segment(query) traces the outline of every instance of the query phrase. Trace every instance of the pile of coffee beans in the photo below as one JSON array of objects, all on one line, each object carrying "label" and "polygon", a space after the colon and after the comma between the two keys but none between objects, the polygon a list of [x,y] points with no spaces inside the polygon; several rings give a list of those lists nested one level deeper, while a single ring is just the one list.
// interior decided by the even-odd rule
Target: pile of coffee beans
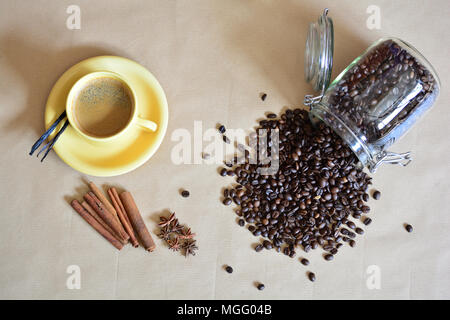
[{"label": "pile of coffee beans", "polygon": [[331,111],[347,123],[352,123],[367,139],[370,144],[380,139],[390,144],[406,131],[414,117],[418,118],[423,111],[431,106],[431,102],[426,103],[437,91],[436,81],[431,73],[415,58],[402,47],[392,40],[385,40],[372,48],[345,73],[342,79],[328,89],[325,99]]},{"label": "pile of coffee beans", "polygon": [[[288,110],[278,118],[271,116],[259,122],[259,129],[276,130],[279,137],[278,156],[274,155],[279,161],[279,169],[273,174],[264,176],[258,168],[262,165],[250,162],[250,152],[243,152],[244,163],[237,164],[232,168],[224,168],[220,171],[222,176],[233,176],[237,183],[224,191],[222,201],[224,205],[231,205],[234,201],[239,226],[248,226],[248,230],[256,237],[262,237],[262,242],[254,247],[257,252],[264,250],[273,250],[281,252],[290,257],[294,257],[298,248],[307,251],[321,247],[327,252],[325,260],[331,260],[345,242],[354,247],[356,236],[364,233],[363,229],[356,226],[357,220],[372,221],[365,216],[370,210],[366,203],[369,198],[367,191],[372,179],[363,171],[355,166],[358,160],[338,135],[322,123],[313,128],[305,109]],[[309,264],[305,258],[303,264]]]}]

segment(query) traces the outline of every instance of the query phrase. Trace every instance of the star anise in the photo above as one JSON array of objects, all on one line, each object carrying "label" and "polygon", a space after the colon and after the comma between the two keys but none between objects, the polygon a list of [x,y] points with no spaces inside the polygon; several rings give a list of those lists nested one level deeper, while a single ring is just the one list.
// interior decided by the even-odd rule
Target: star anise
[{"label": "star anise", "polygon": [[197,234],[191,232],[191,228],[183,228],[180,232],[178,237],[181,239],[186,239],[184,240],[191,239]]},{"label": "star anise", "polygon": [[175,218],[175,213],[172,213],[168,218],[164,217],[160,217],[159,227],[160,225],[160,227],[164,227],[170,225]]},{"label": "star anise", "polygon": [[179,233],[183,228],[183,226],[179,224],[178,219],[174,219],[169,225],[170,230],[173,232]]},{"label": "star anise", "polygon": [[183,244],[182,248],[184,249],[184,254],[186,258],[190,255],[196,256],[195,255],[195,250],[198,250],[198,248],[196,244],[196,240],[188,240]]},{"label": "star anise", "polygon": [[180,247],[180,245],[178,237],[175,237],[177,238],[167,240],[168,246],[169,244],[169,249],[173,250],[174,251],[179,251]]},{"label": "star anise", "polygon": [[172,232],[169,226],[164,226],[166,227],[161,228],[160,233],[159,232],[158,237],[166,241],[170,239],[170,236]]}]

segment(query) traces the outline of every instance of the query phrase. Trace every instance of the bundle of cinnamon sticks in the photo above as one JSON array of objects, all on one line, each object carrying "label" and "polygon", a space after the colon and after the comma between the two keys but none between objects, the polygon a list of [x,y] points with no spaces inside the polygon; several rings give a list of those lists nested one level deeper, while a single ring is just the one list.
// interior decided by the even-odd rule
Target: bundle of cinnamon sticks
[{"label": "bundle of cinnamon sticks", "polygon": [[81,203],[76,199],[71,202],[71,205],[80,216],[115,247],[120,251],[129,241],[134,248],[139,246],[138,238],[144,248],[148,251],[152,252],[155,248],[155,244],[130,193],[126,191],[119,195],[117,191],[114,187],[108,189],[108,193],[111,203],[93,182],[89,182],[89,187],[91,191],[85,194]]}]

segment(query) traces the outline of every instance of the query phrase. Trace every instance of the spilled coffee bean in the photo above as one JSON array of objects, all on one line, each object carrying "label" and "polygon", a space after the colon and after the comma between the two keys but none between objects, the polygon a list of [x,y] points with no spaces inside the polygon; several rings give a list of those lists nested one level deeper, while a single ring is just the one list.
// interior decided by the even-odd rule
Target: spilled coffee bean
[{"label": "spilled coffee bean", "polygon": [[218,128],[218,131],[222,134],[224,134],[226,131],[226,129],[224,125],[220,125]]},{"label": "spilled coffee bean", "polygon": [[379,200],[381,196],[381,192],[377,190],[375,190],[372,195],[372,196],[375,200]]},{"label": "spilled coffee bean", "polygon": [[231,274],[233,272],[233,268],[230,266],[226,266],[225,271],[226,269],[226,272]]},{"label": "spilled coffee bean", "polygon": [[186,198],[190,196],[190,192],[186,190],[184,190],[181,192],[181,196]]},{"label": "spilled coffee bean", "polygon": [[334,256],[331,254],[326,254],[324,257],[325,260],[330,261],[334,259]]}]

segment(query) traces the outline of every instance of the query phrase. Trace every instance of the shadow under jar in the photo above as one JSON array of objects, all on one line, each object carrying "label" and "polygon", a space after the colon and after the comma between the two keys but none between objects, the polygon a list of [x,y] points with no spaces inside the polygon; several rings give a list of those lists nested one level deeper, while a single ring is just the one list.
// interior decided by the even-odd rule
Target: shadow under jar
[{"label": "shadow under jar", "polygon": [[361,166],[366,166],[372,173],[383,163],[394,163],[406,166],[411,160],[410,153],[396,153],[386,150],[411,128],[416,121],[433,105],[439,95],[440,87],[439,79],[433,67],[414,47],[397,38],[384,38],[377,41],[358,57],[329,85],[331,74],[333,47],[333,25],[326,9],[316,24],[311,24],[306,46],[305,65],[305,76],[307,81],[312,83],[315,89],[321,93],[315,97],[309,95],[305,97],[305,104],[310,106],[310,116],[313,123],[321,120],[339,134],[359,158]]}]

